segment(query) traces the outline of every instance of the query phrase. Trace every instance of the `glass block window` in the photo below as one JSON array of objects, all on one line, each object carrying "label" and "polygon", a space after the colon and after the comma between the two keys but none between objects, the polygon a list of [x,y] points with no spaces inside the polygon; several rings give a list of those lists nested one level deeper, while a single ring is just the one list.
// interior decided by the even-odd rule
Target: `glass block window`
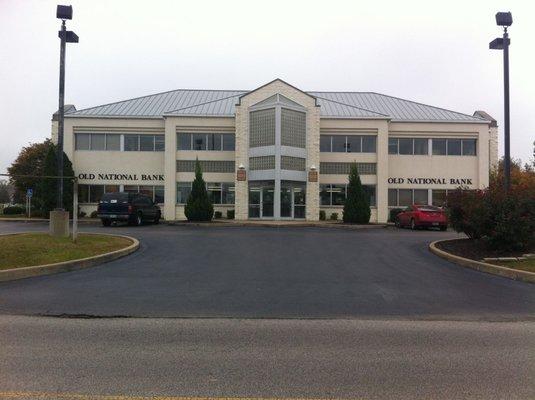
[{"label": "glass block window", "polygon": [[304,171],[305,171],[305,168],[306,160],[303,158],[287,156],[281,156],[281,169],[287,170]]},{"label": "glass block window", "polygon": [[275,145],[275,108],[271,109],[250,112],[250,147],[270,146]]},{"label": "glass block window", "polygon": [[301,148],[306,148],[306,113],[282,108],[281,111],[281,144],[285,146],[289,146]]},{"label": "glass block window", "polygon": [[251,157],[249,160],[249,166],[250,170],[270,170],[275,169],[275,158],[276,157],[273,155],[268,156]]},{"label": "glass block window", "polygon": [[[225,161],[203,160],[199,160],[203,172],[208,173],[212,172],[219,173],[235,173],[235,161]],[[177,172],[195,172],[195,160],[177,160]]]},{"label": "glass block window", "polygon": [[[320,174],[333,174],[348,175],[350,171],[350,168],[353,163],[341,162],[320,162]],[[356,163],[358,172],[361,175],[376,175],[376,163]]]}]

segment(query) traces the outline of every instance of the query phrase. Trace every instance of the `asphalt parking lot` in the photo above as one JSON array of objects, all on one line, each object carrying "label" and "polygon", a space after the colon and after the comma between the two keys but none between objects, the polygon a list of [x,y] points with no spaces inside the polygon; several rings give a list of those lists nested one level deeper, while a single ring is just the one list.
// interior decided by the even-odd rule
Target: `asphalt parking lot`
[{"label": "asphalt parking lot", "polygon": [[[312,228],[155,226],[103,228],[84,224],[81,231],[101,231],[131,235],[141,239],[141,249],[132,255],[91,269],[11,282],[0,283],[0,313],[10,314],[100,317],[117,316],[160,317],[305,318],[435,319],[476,320],[535,320],[535,286],[461,268],[437,257],[428,251],[427,244],[434,239],[458,236],[454,233],[400,230],[391,228],[352,230],[329,228]],[[41,223],[16,223],[0,222],[1,233],[32,230],[46,230],[47,226]]]}]

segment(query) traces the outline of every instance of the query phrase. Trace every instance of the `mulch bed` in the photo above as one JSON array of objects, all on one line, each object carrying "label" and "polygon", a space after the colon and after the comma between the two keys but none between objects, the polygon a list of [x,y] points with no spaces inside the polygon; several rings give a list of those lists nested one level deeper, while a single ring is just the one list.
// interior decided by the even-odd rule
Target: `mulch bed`
[{"label": "mulch bed", "polygon": [[479,261],[485,258],[510,257],[519,257],[527,253],[535,253],[535,247],[529,251],[506,252],[488,249],[484,241],[479,239],[456,239],[454,240],[438,243],[437,246],[440,249],[458,256]]}]

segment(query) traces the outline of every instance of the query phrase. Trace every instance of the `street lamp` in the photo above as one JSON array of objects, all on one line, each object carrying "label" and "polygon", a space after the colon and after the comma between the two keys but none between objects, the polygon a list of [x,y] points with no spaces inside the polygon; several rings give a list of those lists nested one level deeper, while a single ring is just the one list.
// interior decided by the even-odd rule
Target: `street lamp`
[{"label": "street lamp", "polygon": [[513,21],[511,12],[498,12],[496,15],[496,24],[503,27],[503,37],[495,39],[489,43],[489,48],[496,50],[503,50],[504,76],[504,183],[506,192],[508,192],[510,188],[510,176],[511,172],[510,163],[510,117],[509,94],[509,50],[510,40],[508,36],[507,28],[512,25]]},{"label": "street lamp", "polygon": [[[57,18],[62,20],[62,24],[61,29],[58,34],[60,39],[60,64],[59,87],[59,112],[58,121],[57,166],[58,184],[57,209],[62,210],[63,208],[63,149],[64,127],[64,102],[65,80],[65,53],[66,43],[78,43],[78,36],[72,31],[67,31],[65,21],[72,19],[72,6],[58,5],[56,15]],[[77,212],[75,209],[73,212]]]}]

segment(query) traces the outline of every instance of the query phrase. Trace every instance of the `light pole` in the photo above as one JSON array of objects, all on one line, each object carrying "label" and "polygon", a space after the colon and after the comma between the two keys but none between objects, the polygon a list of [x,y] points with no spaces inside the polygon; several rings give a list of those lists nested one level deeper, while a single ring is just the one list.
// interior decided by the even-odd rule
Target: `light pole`
[{"label": "light pole", "polygon": [[59,86],[59,105],[58,128],[57,157],[57,174],[59,178],[58,180],[57,207],[58,210],[63,210],[63,149],[64,127],[64,101],[65,79],[65,55],[66,43],[78,43],[78,36],[72,31],[67,31],[65,21],[72,19],[72,6],[57,5],[57,10],[56,17],[62,20],[61,30],[59,31],[60,45],[60,63]]},{"label": "light pole", "polygon": [[499,50],[503,50],[504,76],[504,181],[505,191],[508,192],[510,188],[510,176],[511,172],[510,167],[510,114],[509,91],[509,50],[510,40],[508,36],[507,28],[512,25],[513,21],[511,12],[498,12],[495,17],[497,25],[503,27],[503,37],[494,39],[489,45],[489,49]]}]

